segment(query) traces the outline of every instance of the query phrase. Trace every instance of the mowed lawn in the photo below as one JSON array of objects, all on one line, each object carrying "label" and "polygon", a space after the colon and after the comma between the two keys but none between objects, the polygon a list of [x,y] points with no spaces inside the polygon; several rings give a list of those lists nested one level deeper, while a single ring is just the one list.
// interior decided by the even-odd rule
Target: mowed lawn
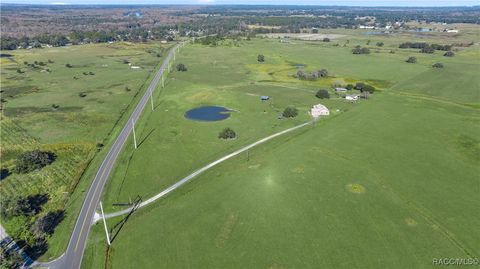
[{"label": "mowed lawn", "polygon": [[[331,109],[332,115],[316,124],[279,138],[251,150],[249,156],[238,156],[210,170],[155,204],[139,210],[121,227],[119,218],[108,220],[114,234],[121,228],[107,254],[101,224],[96,225],[85,254],[84,268],[102,266],[107,256],[107,268],[316,268],[320,267],[367,268],[403,268],[432,267],[433,257],[479,257],[480,236],[473,231],[480,225],[478,192],[480,188],[480,135],[477,91],[479,79],[473,71],[463,72],[458,84],[471,85],[452,92],[460,68],[478,69],[478,58],[471,48],[457,53],[458,60],[450,59],[451,68],[440,52],[428,56],[411,50],[397,50],[394,55],[387,50],[367,55],[351,55],[351,47],[335,47],[331,44],[300,42],[283,44],[275,40],[254,40],[235,47],[187,46],[176,59],[189,67],[188,72],[171,74],[166,86],[155,99],[155,111],[144,114],[137,127],[140,145],[136,151],[127,146],[122,154],[119,164],[104,193],[108,213],[119,208],[112,203],[126,202],[137,197],[148,198],[200,167],[253,141],[308,120],[307,111],[312,104],[321,102]],[[314,98],[315,91],[337,82],[350,83],[364,80],[380,89],[371,99],[354,104],[346,103],[333,95],[329,101]],[[215,123],[195,122],[183,118],[184,111],[202,105],[221,105],[235,110],[229,119]],[[332,77],[313,82],[295,80],[296,65],[304,65],[307,71],[327,68]],[[299,117],[292,120],[277,120],[278,113],[287,105],[294,105],[300,109]],[[240,135],[233,141],[221,141],[216,137],[223,127],[232,127]],[[444,70],[432,70],[431,64],[438,61],[446,64]],[[409,54],[418,57],[418,64],[404,63]],[[258,53],[265,54],[266,62],[262,64],[255,62]],[[260,103],[259,94],[272,96],[269,102]],[[461,53],[474,55],[469,63]],[[432,83],[419,81],[422,75]],[[442,84],[435,80],[440,77],[445,78]]]}]

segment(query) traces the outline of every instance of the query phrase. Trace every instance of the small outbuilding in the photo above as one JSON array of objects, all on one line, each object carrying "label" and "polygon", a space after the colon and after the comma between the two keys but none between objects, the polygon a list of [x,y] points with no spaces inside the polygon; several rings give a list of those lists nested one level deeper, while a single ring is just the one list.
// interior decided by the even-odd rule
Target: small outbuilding
[{"label": "small outbuilding", "polygon": [[347,89],[342,87],[338,87],[334,89],[336,90],[334,91],[339,92],[347,92]]},{"label": "small outbuilding", "polygon": [[315,118],[317,118],[321,116],[325,116],[329,115],[329,109],[323,105],[321,104],[316,104],[318,105],[314,105],[311,109],[311,116]]},{"label": "small outbuilding", "polygon": [[359,96],[357,95],[346,95],[345,98],[347,101],[351,101],[354,102],[358,100]]},{"label": "small outbuilding", "polygon": [[269,100],[269,96],[262,96],[260,97],[261,101],[265,101]]}]

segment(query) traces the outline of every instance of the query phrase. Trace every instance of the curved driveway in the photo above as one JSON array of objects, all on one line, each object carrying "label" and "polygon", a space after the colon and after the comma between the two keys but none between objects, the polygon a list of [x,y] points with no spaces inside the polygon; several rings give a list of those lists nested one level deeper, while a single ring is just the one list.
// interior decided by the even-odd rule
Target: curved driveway
[{"label": "curved driveway", "polygon": [[[312,122],[307,122],[291,128],[281,131],[257,141],[223,157],[197,170],[192,173],[169,187],[156,195],[144,201],[138,205],[134,207],[132,207],[119,211],[113,213],[105,214],[105,217],[108,218],[114,217],[130,213],[132,210],[140,208],[148,205],[152,203],[173,191],[192,179],[207,170],[217,165],[222,162],[250,149],[258,145],[263,143],[276,137],[295,130],[305,126]],[[95,222],[101,219],[100,215],[96,213],[94,221]]]},{"label": "curved driveway", "polygon": [[132,123],[137,121],[146,105],[149,101],[150,95],[156,88],[175,51],[181,45],[179,44],[172,48],[158,71],[128,120],[126,124],[112,146],[101,165],[93,181],[87,194],[82,207],[65,253],[56,260],[46,263],[36,263],[36,266],[52,268],[58,268],[79,269],[81,266],[82,259],[91,225],[93,221],[95,212],[100,200],[103,189],[118,156],[132,130]]}]

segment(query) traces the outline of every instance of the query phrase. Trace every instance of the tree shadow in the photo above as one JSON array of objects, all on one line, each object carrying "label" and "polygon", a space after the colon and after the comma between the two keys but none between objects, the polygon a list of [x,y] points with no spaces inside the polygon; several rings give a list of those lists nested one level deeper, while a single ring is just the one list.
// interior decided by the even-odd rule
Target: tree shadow
[{"label": "tree shadow", "polygon": [[151,134],[157,129],[155,128],[153,129],[142,139],[138,145],[139,148],[144,142],[145,141],[146,141]]},{"label": "tree shadow", "polygon": [[1,170],[0,168],[0,180],[4,180],[6,178],[10,175],[11,175],[11,172],[7,169],[6,168],[2,168]]},{"label": "tree shadow", "polygon": [[138,197],[135,199],[134,205],[128,214],[120,221],[114,225],[110,232],[113,236],[111,238],[111,244],[114,241],[122,229],[123,227],[130,217],[138,207],[140,204],[142,200],[140,196],[136,196]]},{"label": "tree shadow", "polygon": [[25,247],[25,251],[28,255],[28,257],[34,260],[38,259],[40,257],[47,252],[48,248],[48,244],[45,238],[40,238],[34,241],[36,242],[30,246]]},{"label": "tree shadow", "polygon": [[36,195],[31,195],[26,198],[30,206],[30,210],[34,212],[34,214],[36,214],[42,210],[42,206],[46,203],[47,203],[49,199],[49,195],[47,194],[34,194]]}]

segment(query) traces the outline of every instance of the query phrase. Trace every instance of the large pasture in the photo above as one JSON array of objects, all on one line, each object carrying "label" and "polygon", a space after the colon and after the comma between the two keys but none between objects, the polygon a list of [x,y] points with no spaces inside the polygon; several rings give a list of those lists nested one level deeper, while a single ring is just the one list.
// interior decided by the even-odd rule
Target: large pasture
[{"label": "large pasture", "polygon": [[[352,56],[351,49],[356,45],[365,45],[367,37],[350,32],[350,37],[339,38],[338,43],[294,41],[283,43],[276,39],[256,39],[240,42],[238,47],[228,41],[217,47],[189,45],[180,52],[177,61],[187,65],[189,71],[172,73],[165,88],[155,96],[155,111],[146,111],[137,126],[140,147],[135,151],[132,144],[124,149],[114,174],[108,183],[103,199],[109,212],[123,208],[112,204],[129,202],[137,197],[148,198],[200,167],[247,144],[275,132],[309,120],[307,112],[311,105],[321,102],[331,109],[332,115],[316,124],[271,141],[215,167],[155,204],[138,210],[122,226],[120,218],[109,220],[109,227],[116,236],[107,254],[101,224],[95,225],[84,259],[84,268],[110,267],[115,268],[309,268],[325,267],[360,268],[427,268],[432,266],[432,259],[442,257],[479,257],[480,236],[474,231],[480,224],[478,213],[480,135],[478,106],[479,62],[478,45],[460,49],[455,57],[447,58],[437,51],[433,56],[396,48],[400,42],[416,40],[411,36],[371,37],[372,54]],[[331,100],[319,100],[313,95],[319,88],[329,88],[334,83],[353,83],[359,81],[370,83],[379,89],[371,98],[355,104],[347,103],[333,94]],[[211,123],[189,121],[182,116],[186,110],[202,105],[221,105],[236,111],[227,120]],[[297,65],[304,65],[306,72],[326,68],[332,77],[315,81],[300,81],[292,76],[297,70]],[[295,105],[300,112],[296,119],[277,119],[279,112],[288,105]],[[224,141],[217,138],[218,132],[227,126],[239,134],[236,140]],[[445,63],[445,69],[437,70],[430,66],[436,62]],[[451,42],[450,38],[434,37],[434,43]],[[418,64],[405,63],[410,55],[418,58]],[[261,103],[259,95],[270,95],[271,101]],[[256,62],[257,54],[265,54],[265,63]],[[377,49],[373,43],[384,40],[385,46]]]},{"label": "large pasture", "polygon": [[[148,82],[150,74],[162,60],[162,54],[168,46],[153,43],[147,44],[116,43],[24,50],[1,52],[10,56],[1,58],[1,77],[2,117],[0,125],[1,135],[1,152],[2,178],[0,182],[0,195],[2,199],[40,194],[48,194],[49,200],[43,207],[43,213],[52,210],[66,210],[66,217],[49,240],[49,249],[43,259],[55,258],[62,253],[68,241],[70,230],[75,220],[85,189],[91,181],[95,168],[102,159],[105,149],[121,124],[122,115],[129,111],[134,103],[138,94]],[[14,173],[15,161],[19,154],[35,149],[50,151],[57,155],[57,159],[50,165],[40,170],[25,174]],[[28,230],[27,223],[21,228],[15,220],[2,220],[2,224],[10,234],[16,237],[11,231],[24,229]],[[125,60],[141,68],[132,70]]]}]

